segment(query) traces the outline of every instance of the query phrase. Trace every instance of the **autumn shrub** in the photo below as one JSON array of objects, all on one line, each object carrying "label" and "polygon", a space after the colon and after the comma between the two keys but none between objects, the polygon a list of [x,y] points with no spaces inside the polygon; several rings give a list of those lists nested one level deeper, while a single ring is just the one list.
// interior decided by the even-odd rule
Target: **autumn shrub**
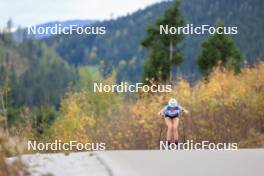
[{"label": "autumn shrub", "polygon": [[[29,175],[28,171],[27,170],[27,166],[17,157],[23,152],[24,148],[22,146],[21,142],[18,138],[12,137],[9,136],[3,133],[0,133],[0,175],[2,176],[19,175],[24,176]],[[13,158],[14,156],[17,158],[7,159],[7,158],[12,156]]]},{"label": "autumn shrub", "polygon": [[[240,74],[234,74],[233,72],[217,68],[214,71],[207,80],[200,81],[194,86],[190,86],[190,84],[184,80],[180,80],[169,94],[165,94],[149,96],[141,99],[134,105],[134,112],[137,117],[143,121],[145,121],[145,129],[151,129],[142,136],[148,135],[145,140],[152,139],[148,142],[154,145],[148,146],[152,148],[156,144],[151,141],[156,141],[150,137],[152,136],[158,137],[158,133],[157,124],[159,123],[156,114],[162,107],[169,99],[171,97],[177,98],[181,105],[187,108],[191,113],[187,115],[184,115],[180,123],[180,135],[182,140],[185,134],[190,140],[198,141],[207,140],[213,142],[234,142],[249,141],[247,144],[243,143],[242,147],[252,147],[248,138],[253,138],[264,132],[264,79],[262,75],[264,74],[264,64],[262,63],[256,68],[244,68]],[[258,142],[257,147],[263,147],[263,139],[264,138],[258,137],[262,141]]]},{"label": "autumn shrub", "polygon": [[[108,149],[154,149],[158,147],[159,141],[165,139],[165,130],[164,121],[161,117],[157,115],[158,111],[166,105],[170,97],[174,97],[178,100],[180,104],[191,112],[187,115],[182,115],[179,127],[180,140],[187,139],[197,141],[207,140],[213,142],[238,142],[241,147],[263,147],[264,117],[264,63],[260,63],[256,68],[244,68],[240,74],[235,74],[231,71],[217,68],[214,71],[206,80],[202,80],[191,86],[187,81],[180,79],[174,84],[172,92],[168,93],[145,94],[141,94],[135,99],[124,98],[124,96],[116,93],[96,93],[86,90],[82,90],[78,92],[69,92],[62,101],[59,118],[55,122],[52,128],[52,137],[63,141],[76,140],[80,142],[106,142]],[[110,85],[114,80],[110,80]],[[253,140],[257,139],[261,141]]]},{"label": "autumn shrub", "polygon": [[[58,139],[63,142],[67,142],[75,140],[82,143],[93,142],[104,142],[108,143],[111,133],[107,131],[112,120],[115,119],[116,112],[120,110],[120,106],[122,105],[122,97],[113,93],[95,93],[87,89],[83,89],[78,92],[68,92],[61,104],[60,115],[55,122],[52,127],[52,133],[49,137],[54,140]],[[113,77],[108,78],[110,79],[105,80],[105,83],[113,82]]]}]

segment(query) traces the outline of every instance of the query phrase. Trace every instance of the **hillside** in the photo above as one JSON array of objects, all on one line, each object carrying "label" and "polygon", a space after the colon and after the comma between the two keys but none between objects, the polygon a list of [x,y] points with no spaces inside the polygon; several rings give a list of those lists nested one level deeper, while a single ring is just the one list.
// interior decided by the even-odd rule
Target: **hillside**
[{"label": "hillside", "polygon": [[[9,100],[7,105],[13,105],[14,107],[18,107],[24,105],[32,106],[48,104],[58,106],[61,98],[67,89],[67,86],[70,82],[73,83],[78,80],[78,75],[75,69],[73,68],[56,53],[45,45],[45,43],[41,43],[34,40],[30,40],[24,39],[22,43],[18,43],[13,40],[10,34],[0,33],[0,84],[1,88],[6,87],[11,91],[7,94]],[[11,122],[12,118],[10,118]]]},{"label": "hillside", "polygon": [[[113,20],[96,23],[97,26],[106,26],[108,31],[106,35],[102,36],[55,36],[45,41],[59,53],[59,55],[70,63],[75,65],[92,64],[100,64],[104,66],[105,75],[109,73],[114,67],[118,72],[117,77],[119,81],[124,80],[129,80],[133,82],[141,80],[142,64],[146,55],[146,51],[140,46],[140,42],[144,35],[146,26],[162,15],[165,10],[169,7],[171,2],[162,2],[148,7],[144,10],[140,10],[132,14]],[[263,58],[263,51],[260,49],[264,47],[264,33],[262,29],[264,28],[264,23],[262,19],[264,6],[263,1],[259,0],[250,1],[240,0],[235,1],[221,0],[214,1],[210,0],[202,0],[198,3],[194,0],[182,0],[182,12],[186,18],[186,23],[192,23],[196,25],[200,25],[205,24],[214,25],[216,20],[219,18],[223,19],[226,25],[238,26],[239,35],[233,36],[238,46],[242,51],[245,58],[252,64],[256,63],[259,59]],[[197,79],[199,75],[196,62],[201,43],[208,36],[198,35],[190,35],[185,38],[184,44],[185,52],[185,61],[181,67],[176,71],[190,80]]]},{"label": "hillside", "polygon": [[29,59],[23,56],[22,56],[20,52],[16,49],[14,47],[8,46],[1,41],[1,38],[0,40],[0,60],[1,74],[2,72],[1,76],[3,76],[4,69],[14,69],[15,71],[16,76],[20,76],[23,73],[28,69]]},{"label": "hillside", "polygon": [[56,36],[46,40],[49,46],[53,47],[59,54],[59,55],[70,63],[75,65],[92,64],[96,64],[103,63],[104,67],[104,75],[108,74],[113,68],[117,68],[119,80],[127,78],[131,78],[130,80],[135,82],[141,76],[141,63],[146,53],[140,45],[141,38],[145,35],[145,30],[146,24],[153,22],[156,18],[162,14],[169,4],[167,3],[161,3],[149,7],[143,10],[140,10],[133,14],[113,20],[105,21],[94,24],[96,26],[105,26],[107,29],[107,34],[102,36],[89,35],[84,35]]}]

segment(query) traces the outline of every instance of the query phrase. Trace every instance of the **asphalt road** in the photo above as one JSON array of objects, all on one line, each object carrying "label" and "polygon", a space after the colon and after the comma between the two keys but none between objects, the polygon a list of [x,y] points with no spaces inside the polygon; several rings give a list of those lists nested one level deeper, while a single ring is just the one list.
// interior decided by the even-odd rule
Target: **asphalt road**
[{"label": "asphalt road", "polygon": [[232,176],[264,176],[264,149],[252,149],[248,150],[229,151],[211,151],[207,150],[201,151],[119,151],[97,152],[101,159],[103,159],[111,170],[113,176],[174,176],[178,175],[183,176]]},{"label": "asphalt road", "polygon": [[[40,154],[24,155],[20,158],[28,165],[31,176],[41,176],[45,175],[62,176],[143,176],[222,176],[264,176],[264,149],[250,149],[248,150],[226,151],[193,150],[191,151],[161,151],[157,150],[141,151],[113,151],[91,152],[82,152],[65,155],[61,153],[53,154]],[[12,162],[17,157],[7,159],[8,162]]]}]

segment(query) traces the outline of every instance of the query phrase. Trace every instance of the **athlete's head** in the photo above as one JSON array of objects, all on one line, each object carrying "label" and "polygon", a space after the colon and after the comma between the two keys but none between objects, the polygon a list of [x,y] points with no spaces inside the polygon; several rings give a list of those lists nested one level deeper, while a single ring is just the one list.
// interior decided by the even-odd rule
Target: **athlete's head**
[{"label": "athlete's head", "polygon": [[170,107],[174,107],[178,106],[178,103],[176,99],[172,98],[171,98],[168,103],[168,104]]}]

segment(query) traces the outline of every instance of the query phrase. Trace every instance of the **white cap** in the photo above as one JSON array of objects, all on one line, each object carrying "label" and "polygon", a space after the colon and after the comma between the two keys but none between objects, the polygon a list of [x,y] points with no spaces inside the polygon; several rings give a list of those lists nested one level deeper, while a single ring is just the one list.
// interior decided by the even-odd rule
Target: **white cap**
[{"label": "white cap", "polygon": [[168,103],[168,104],[170,107],[174,107],[178,106],[178,103],[176,99],[172,98],[171,98]]}]

